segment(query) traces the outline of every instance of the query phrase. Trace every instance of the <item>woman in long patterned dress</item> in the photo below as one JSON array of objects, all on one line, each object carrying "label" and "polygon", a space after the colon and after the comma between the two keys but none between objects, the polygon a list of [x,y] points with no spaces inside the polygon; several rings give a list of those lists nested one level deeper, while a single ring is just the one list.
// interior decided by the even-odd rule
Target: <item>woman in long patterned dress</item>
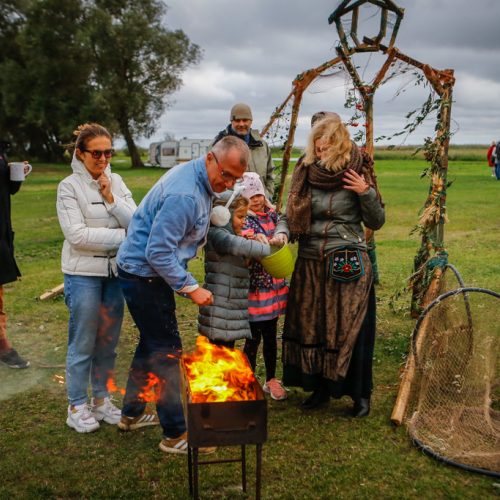
[{"label": "woman in long patterned dress", "polygon": [[379,229],[385,223],[385,214],[376,184],[372,160],[351,141],[348,131],[337,115],[329,115],[317,122],[312,128],[304,157],[294,170],[285,216],[278,225],[271,244],[283,244],[289,241],[298,241],[298,257],[291,281],[283,335],[283,383],[288,386],[298,386],[313,393],[301,404],[307,410],[323,406],[332,397],[350,396],[354,400],[353,417],[363,417],[369,414],[372,388],[372,364],[375,333],[375,294],[372,269],[368,255],[363,226],[373,230]]}]

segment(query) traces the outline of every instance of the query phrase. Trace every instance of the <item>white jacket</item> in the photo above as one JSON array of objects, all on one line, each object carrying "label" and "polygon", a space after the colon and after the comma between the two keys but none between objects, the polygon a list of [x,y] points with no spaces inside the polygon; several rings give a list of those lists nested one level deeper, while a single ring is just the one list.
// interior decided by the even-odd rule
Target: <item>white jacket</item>
[{"label": "white jacket", "polygon": [[134,212],[137,207],[130,192],[120,176],[112,173],[109,164],[104,172],[111,180],[111,189],[115,201],[111,204],[107,203],[101,195],[98,182],[94,180],[81,161],[74,155],[71,165],[74,173],[61,181],[58,187],[57,196],[57,210],[59,222],[65,238],[63,245],[61,262],[63,273],[74,275],[97,276],[116,276],[116,254],[119,247],[126,235],[126,230]]}]

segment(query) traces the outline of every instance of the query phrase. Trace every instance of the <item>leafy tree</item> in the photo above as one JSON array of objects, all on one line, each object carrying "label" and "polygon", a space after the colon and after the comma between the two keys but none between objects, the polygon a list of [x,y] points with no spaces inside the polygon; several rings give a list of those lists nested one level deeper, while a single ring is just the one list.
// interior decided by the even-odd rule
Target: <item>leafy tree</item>
[{"label": "leafy tree", "polygon": [[0,7],[0,62],[2,62],[8,55],[12,51],[16,51],[16,44],[15,37],[17,36],[20,27],[25,20],[25,13],[29,4],[29,0],[2,0]]},{"label": "leafy tree", "polygon": [[4,120],[12,126],[11,133],[19,151],[23,150],[31,156],[49,160],[61,159],[63,154],[62,144],[67,143],[71,138],[72,131],[79,123],[90,120],[102,119],[102,114],[98,114],[92,88],[89,84],[92,67],[92,54],[85,45],[86,41],[82,28],[85,22],[85,12],[82,0],[38,0],[25,3],[22,25],[18,26],[14,47],[11,52],[5,55],[0,65],[0,86],[2,93]]},{"label": "leafy tree", "polygon": [[179,88],[182,82],[181,74],[186,67],[199,61],[201,51],[197,45],[192,43],[182,30],[170,31],[163,25],[167,7],[159,0],[89,0],[89,11],[88,34],[95,64],[91,79],[98,92],[98,105],[113,117],[126,142],[134,167],[143,166],[133,137],[139,135],[149,137],[155,129],[155,123],[167,106],[166,97]]},{"label": "leafy tree", "polygon": [[155,123],[166,107],[166,97],[181,86],[181,73],[188,65],[198,62],[201,50],[181,31],[169,31],[163,24],[166,12],[166,6],[158,0],[0,0],[0,138],[12,140],[18,153],[49,160],[61,159],[63,151],[62,144],[69,142],[72,130],[81,122],[96,121],[103,123],[112,131],[122,133],[135,166],[142,165],[134,140],[135,135],[149,136],[154,131]]},{"label": "leafy tree", "polygon": [[4,63],[8,60],[21,60],[21,56],[19,50],[16,39],[22,26],[25,21],[25,11],[27,7],[25,0],[3,0],[0,10],[0,133],[0,140],[9,140],[12,142],[12,136],[11,132],[16,126],[16,121],[15,117],[10,117],[6,112],[5,93],[3,89],[5,79],[8,77],[3,70]]}]

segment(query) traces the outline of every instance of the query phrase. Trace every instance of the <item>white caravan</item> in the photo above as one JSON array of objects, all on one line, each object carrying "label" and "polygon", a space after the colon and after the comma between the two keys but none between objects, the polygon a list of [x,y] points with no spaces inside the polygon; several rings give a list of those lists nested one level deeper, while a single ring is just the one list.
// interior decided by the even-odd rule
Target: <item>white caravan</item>
[{"label": "white caravan", "polygon": [[170,168],[181,162],[185,162],[203,155],[207,153],[213,141],[212,139],[194,139],[185,138],[178,140],[169,140],[162,142],[158,142],[150,144],[149,149],[149,165],[156,166],[163,168]]}]

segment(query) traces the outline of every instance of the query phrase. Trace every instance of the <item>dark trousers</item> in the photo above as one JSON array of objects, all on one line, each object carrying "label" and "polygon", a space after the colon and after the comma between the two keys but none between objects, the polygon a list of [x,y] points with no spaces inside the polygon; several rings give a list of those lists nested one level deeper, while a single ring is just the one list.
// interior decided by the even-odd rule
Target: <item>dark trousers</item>
[{"label": "dark trousers", "polygon": [[4,311],[4,305],[3,307],[4,301],[3,297],[4,295],[3,287],[4,286],[0,285],[0,352],[4,352],[8,351],[11,347],[9,342],[7,338],[7,316]]},{"label": "dark trousers", "polygon": [[266,382],[275,377],[276,373],[277,353],[277,327],[278,317],[270,320],[255,322],[250,322],[250,326],[252,335],[252,339],[247,339],[244,348],[244,352],[249,360],[253,370],[255,371],[257,354],[262,337],[263,343],[263,354],[266,371]]},{"label": "dark trousers", "polygon": [[[180,368],[179,364],[182,348],[175,312],[174,292],[162,278],[143,278],[118,269],[118,273],[124,296],[131,315],[139,330],[140,338],[132,361],[123,404],[122,415],[136,417],[144,412],[147,401],[156,401],[156,409],[165,436],[175,438],[185,432],[186,428],[182,405],[180,389]],[[149,387],[157,380],[154,391],[144,391]]]},{"label": "dark trousers", "polygon": [[220,347],[224,347],[228,348],[233,349],[235,345],[235,341],[226,341],[214,339],[209,339],[209,342],[214,345],[216,345]]}]

